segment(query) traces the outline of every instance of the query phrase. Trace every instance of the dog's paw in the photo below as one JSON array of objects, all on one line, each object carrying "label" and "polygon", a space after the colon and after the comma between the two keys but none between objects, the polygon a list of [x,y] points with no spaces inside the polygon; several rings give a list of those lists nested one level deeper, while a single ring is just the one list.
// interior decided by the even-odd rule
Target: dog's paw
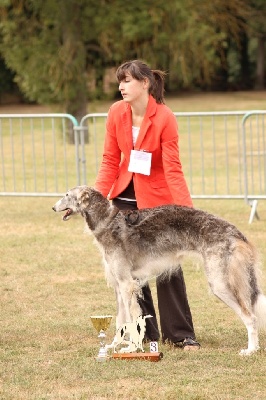
[{"label": "dog's paw", "polygon": [[257,348],[251,349],[242,349],[239,354],[239,355],[244,356],[248,356],[254,354],[259,348],[258,346]]}]

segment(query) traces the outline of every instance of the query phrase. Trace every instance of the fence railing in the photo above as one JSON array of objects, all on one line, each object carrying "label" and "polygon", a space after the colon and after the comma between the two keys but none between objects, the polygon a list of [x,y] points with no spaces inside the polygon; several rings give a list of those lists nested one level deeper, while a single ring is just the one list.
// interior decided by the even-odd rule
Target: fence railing
[{"label": "fence railing", "polygon": [[[1,165],[0,196],[60,196],[70,187],[82,184],[93,185],[102,157],[107,112],[84,115],[79,125],[74,117],[68,114],[0,114],[0,157]],[[254,111],[190,112],[183,113],[175,112],[179,127],[180,147],[181,160],[192,198],[227,199],[243,199],[251,206],[250,223],[256,214],[258,200],[266,198],[266,154],[265,119],[266,111],[262,110]]]},{"label": "fence railing", "polygon": [[[79,144],[78,132],[74,128],[79,126],[76,120],[73,116],[66,114],[0,114],[0,154],[1,168],[0,195],[41,196],[53,195],[58,196],[58,193],[63,193],[67,187],[76,185],[79,174]],[[69,130],[75,135],[71,139],[72,143],[70,143],[69,134]]]},{"label": "fence railing", "polygon": [[266,199],[266,129],[265,125],[266,115],[266,110],[254,110],[246,113],[242,120],[243,153],[244,181],[244,196],[246,203],[251,205],[251,211],[249,221],[250,224],[257,215],[257,209],[258,199]]}]

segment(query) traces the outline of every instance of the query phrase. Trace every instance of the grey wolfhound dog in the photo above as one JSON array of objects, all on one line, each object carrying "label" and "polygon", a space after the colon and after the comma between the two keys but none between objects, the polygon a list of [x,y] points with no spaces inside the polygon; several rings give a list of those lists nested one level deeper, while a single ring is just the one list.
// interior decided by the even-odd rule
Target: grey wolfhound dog
[{"label": "grey wolfhound dog", "polygon": [[213,293],[228,306],[232,308],[243,322],[246,327],[248,335],[248,347],[240,351],[240,355],[249,355],[259,349],[258,328],[266,328],[266,298],[263,294],[258,283],[258,261],[255,249],[245,236],[233,225],[220,218],[198,209],[174,205],[169,205],[131,211],[120,211],[115,207],[95,189],[87,186],[78,186],[68,191],[65,196],[54,205],[53,210],[57,212],[66,211],[63,220],[68,220],[72,214],[81,214],[94,237],[103,257],[107,282],[115,289],[117,304],[117,313],[116,324],[118,329],[124,323],[131,322],[141,314],[137,299],[142,287],[150,278],[164,274],[170,274],[179,267],[182,257],[186,255],[198,255],[203,262],[208,282]]}]

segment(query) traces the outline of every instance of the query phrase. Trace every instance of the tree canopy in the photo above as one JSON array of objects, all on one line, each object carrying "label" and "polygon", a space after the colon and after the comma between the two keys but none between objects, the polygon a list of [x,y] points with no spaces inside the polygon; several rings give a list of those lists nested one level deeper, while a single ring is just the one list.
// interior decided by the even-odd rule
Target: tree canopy
[{"label": "tree canopy", "polygon": [[266,28],[265,24],[266,4],[265,0],[214,0],[210,1],[186,0],[135,0],[129,3],[122,0],[0,0],[0,54],[6,65],[11,71],[23,94],[32,102],[61,104],[65,110],[78,118],[86,113],[86,106],[90,93],[90,81],[95,80],[97,92],[103,93],[102,83],[106,68],[115,67],[127,59],[142,58],[153,67],[168,71],[168,91],[180,89],[223,89],[221,90],[258,87],[263,88],[265,83],[265,48]]}]

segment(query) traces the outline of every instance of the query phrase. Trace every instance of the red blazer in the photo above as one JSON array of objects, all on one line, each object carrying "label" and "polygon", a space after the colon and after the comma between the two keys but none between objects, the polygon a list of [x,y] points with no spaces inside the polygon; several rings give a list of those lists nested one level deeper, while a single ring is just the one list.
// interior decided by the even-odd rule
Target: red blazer
[{"label": "red blazer", "polygon": [[108,115],[106,126],[106,133],[102,163],[95,184],[95,188],[101,192],[105,197],[109,194],[110,199],[117,197],[128,185],[133,177],[137,205],[139,209],[149,207],[153,207],[166,204],[175,204],[188,206],[192,206],[192,202],[188,188],[182,171],[182,167],[179,159],[178,136],[178,129],[176,119],[171,110],[166,106],[162,104],[157,104],[154,98],[150,96],[147,108],[134,149],[137,150],[144,150],[152,153],[151,168],[151,172],[149,176],[138,173],[127,172],[130,158],[130,153],[133,148],[132,131],[132,122],[131,109],[130,105],[122,100],[115,103],[111,106]]}]

